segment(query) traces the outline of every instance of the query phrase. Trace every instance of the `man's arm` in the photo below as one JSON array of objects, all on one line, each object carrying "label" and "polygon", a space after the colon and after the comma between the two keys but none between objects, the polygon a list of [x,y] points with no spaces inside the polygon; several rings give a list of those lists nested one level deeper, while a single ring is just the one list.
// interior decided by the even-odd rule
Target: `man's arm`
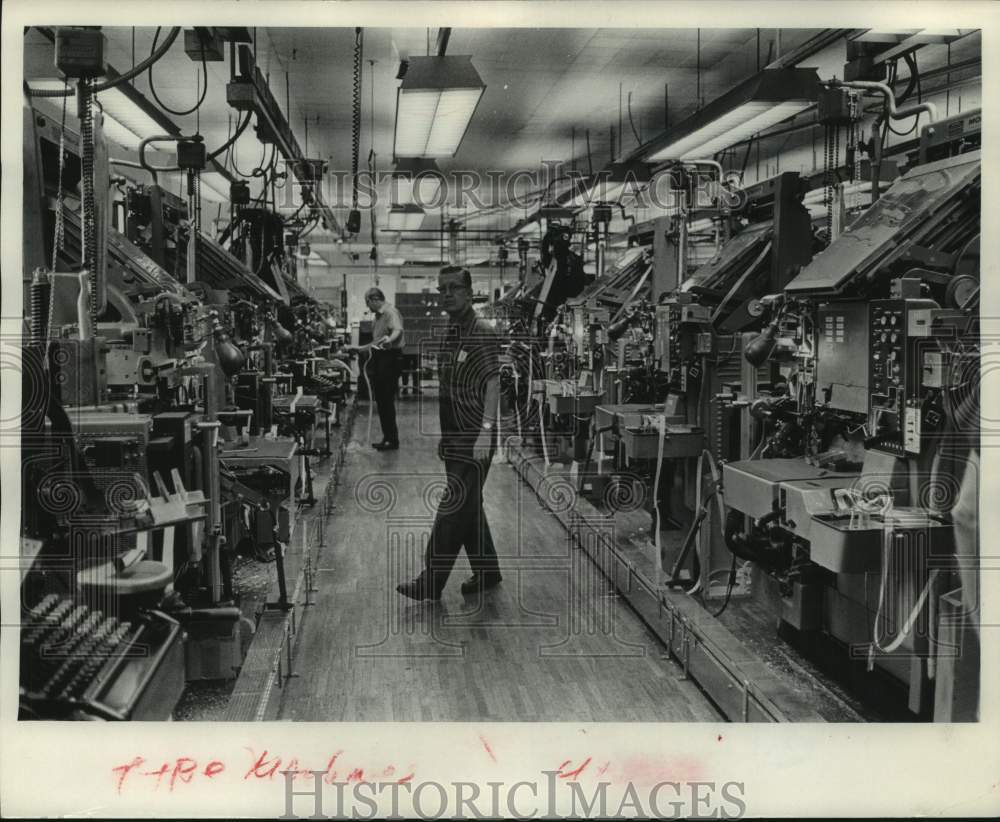
[{"label": "man's arm", "polygon": [[481,367],[487,372],[483,388],[484,393],[483,406],[483,422],[474,447],[474,458],[483,460],[488,459],[496,432],[496,428],[499,412],[500,386],[499,365],[499,341],[495,338],[493,330],[489,328],[481,352],[482,362]]},{"label": "man's arm", "polygon": [[399,340],[403,333],[403,323],[401,314],[394,305],[391,309],[387,308],[389,333],[383,338],[385,341],[384,345],[393,345]]}]

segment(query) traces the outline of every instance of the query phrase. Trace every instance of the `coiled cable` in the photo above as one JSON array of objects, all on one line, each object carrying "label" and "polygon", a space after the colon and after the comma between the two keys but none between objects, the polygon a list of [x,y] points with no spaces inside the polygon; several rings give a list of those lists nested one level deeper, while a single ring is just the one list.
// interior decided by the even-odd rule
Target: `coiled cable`
[{"label": "coiled cable", "polygon": [[97,248],[94,153],[95,149],[93,91],[94,84],[92,78],[81,78],[78,87],[80,105],[81,155],[82,173],[81,177],[82,195],[81,201],[82,257],[83,269],[89,273],[90,292],[89,297],[89,305],[91,328],[96,328],[97,314]]},{"label": "coiled cable", "polygon": [[359,199],[359,170],[361,127],[363,37],[363,28],[357,27],[355,31],[355,39],[353,68],[352,113],[352,173],[353,177],[352,208],[357,210]]}]

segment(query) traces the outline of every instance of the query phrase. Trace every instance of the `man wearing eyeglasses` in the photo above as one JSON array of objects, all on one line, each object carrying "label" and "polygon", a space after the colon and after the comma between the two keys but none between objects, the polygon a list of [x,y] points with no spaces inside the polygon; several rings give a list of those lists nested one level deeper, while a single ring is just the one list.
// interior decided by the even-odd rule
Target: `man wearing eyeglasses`
[{"label": "man wearing eyeglasses", "polygon": [[399,441],[395,405],[395,397],[401,368],[402,352],[405,340],[402,316],[394,306],[386,302],[385,294],[378,288],[372,287],[365,294],[366,305],[375,315],[372,332],[372,342],[365,346],[347,348],[354,351],[371,351],[371,362],[364,365],[372,379],[372,398],[376,402],[382,434],[382,442],[372,444],[378,450],[399,450]]},{"label": "man wearing eyeglasses", "polygon": [[495,449],[495,434],[499,397],[499,342],[493,329],[475,314],[472,304],[472,285],[470,272],[463,267],[449,266],[440,270],[438,287],[442,307],[449,315],[449,325],[439,355],[440,404],[439,411],[441,434],[439,454],[445,465],[447,487],[438,509],[425,555],[425,567],[417,579],[396,586],[399,593],[413,599],[439,600],[460,550],[464,546],[474,574],[460,586],[463,593],[469,594],[494,588],[501,582],[501,575],[497,556],[483,506],[483,489]]}]

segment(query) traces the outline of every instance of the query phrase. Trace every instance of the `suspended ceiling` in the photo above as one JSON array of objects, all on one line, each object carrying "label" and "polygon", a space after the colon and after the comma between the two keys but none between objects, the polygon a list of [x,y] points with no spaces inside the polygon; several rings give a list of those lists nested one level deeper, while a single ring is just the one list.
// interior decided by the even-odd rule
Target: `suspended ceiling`
[{"label": "suspended ceiling", "polygon": [[[455,159],[439,162],[443,170],[497,171],[538,170],[544,161],[575,161],[581,169],[600,168],[610,160],[612,139],[621,154],[661,132],[666,121],[678,122],[698,108],[698,91],[707,103],[762,66],[819,32],[814,29],[482,29],[453,29],[446,52],[470,55],[487,88]],[[350,171],[352,82],[355,32],[352,28],[257,28],[256,58],[299,141],[311,157],[327,159],[332,169]],[[437,29],[368,28],[364,30],[360,166],[365,169],[371,151],[378,170],[391,168],[397,75],[400,59],[434,51]],[[170,116],[185,134],[199,128],[210,148],[225,141],[234,116],[225,99],[229,62],[208,62],[208,91],[198,115]],[[188,109],[198,100],[202,66],[184,53],[181,36],[154,68],[155,87],[162,101],[174,109]],[[122,73],[151,52],[155,28],[106,27],[110,64]],[[25,38],[25,78],[54,76],[51,42],[31,31]],[[248,173],[266,156],[250,129],[238,140],[232,158],[240,172]],[[135,88],[152,100],[146,72],[134,79]],[[367,247],[369,224],[366,215],[359,245]],[[423,226],[436,227],[439,215],[429,214]],[[385,225],[384,209],[377,210],[380,225]],[[347,207],[334,209],[343,222]],[[380,242],[397,239],[380,234]]]}]

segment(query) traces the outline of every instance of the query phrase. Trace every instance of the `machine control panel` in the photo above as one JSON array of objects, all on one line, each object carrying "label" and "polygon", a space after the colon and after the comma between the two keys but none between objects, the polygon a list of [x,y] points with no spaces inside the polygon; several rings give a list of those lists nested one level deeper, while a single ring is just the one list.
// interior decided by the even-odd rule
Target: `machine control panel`
[{"label": "machine control panel", "polygon": [[869,430],[873,439],[871,446],[898,456],[920,454],[922,404],[920,392],[923,348],[919,343],[926,335],[921,333],[928,317],[927,309],[938,308],[934,301],[923,299],[876,300],[869,304],[869,391]]},{"label": "machine control panel", "polygon": [[660,372],[668,374],[671,386],[682,391],[687,390],[688,370],[689,361],[695,354],[698,337],[699,325],[708,323],[710,318],[709,309],[698,304],[671,301],[656,307],[656,333],[655,354]]}]

